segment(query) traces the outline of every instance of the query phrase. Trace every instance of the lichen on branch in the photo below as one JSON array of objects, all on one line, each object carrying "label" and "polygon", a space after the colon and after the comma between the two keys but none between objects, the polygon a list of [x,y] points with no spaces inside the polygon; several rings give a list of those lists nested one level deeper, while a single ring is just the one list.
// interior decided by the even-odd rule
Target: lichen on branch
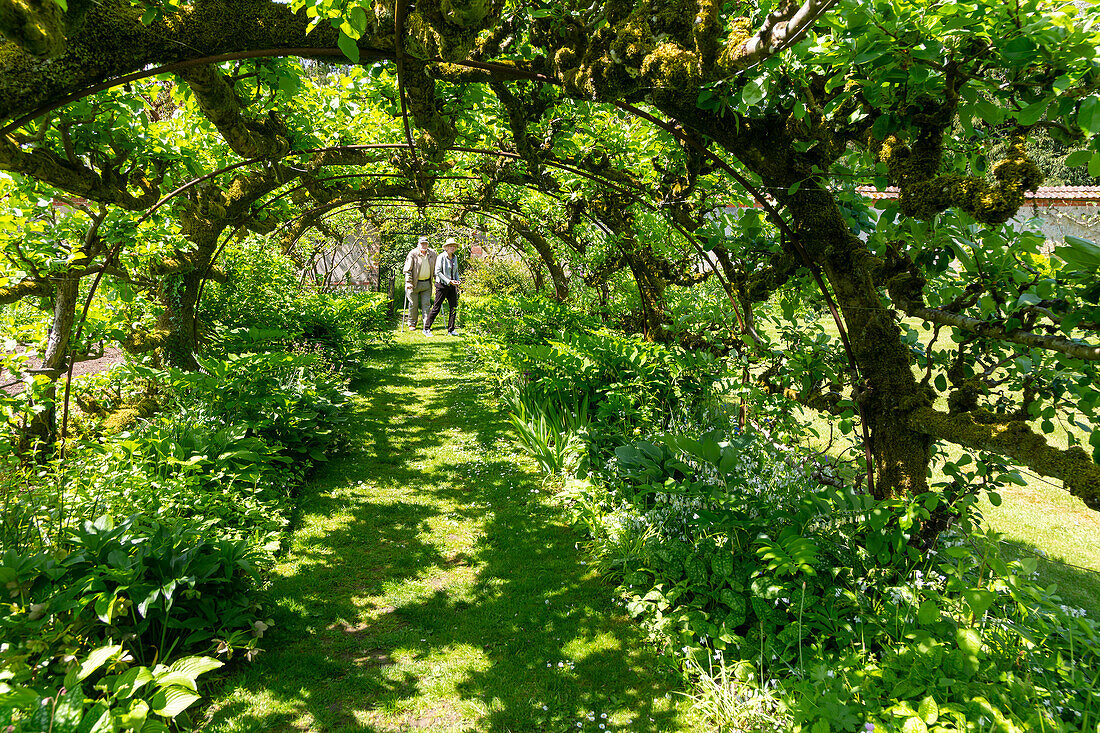
[{"label": "lichen on branch", "polygon": [[980,409],[951,415],[925,406],[909,414],[909,424],[915,431],[924,433],[935,439],[972,449],[992,452],[1009,458],[1041,475],[1061,479],[1071,494],[1078,497],[1090,508],[1100,511],[1100,468],[1082,448],[1075,446],[1064,450],[1051,446],[1024,421],[1000,419],[991,413]]},{"label": "lichen on branch", "polygon": [[879,157],[886,164],[892,181],[899,186],[899,202],[903,214],[917,218],[928,219],[950,207],[960,208],[981,223],[992,225],[1004,223],[1014,216],[1025,201],[1025,192],[1037,189],[1044,179],[1037,165],[1028,157],[1024,149],[1025,137],[1021,134],[1014,136],[1006,157],[993,168],[994,184],[982,178],[954,173],[938,174],[943,152],[941,128],[921,132],[912,144],[906,144],[893,134],[880,146]]}]

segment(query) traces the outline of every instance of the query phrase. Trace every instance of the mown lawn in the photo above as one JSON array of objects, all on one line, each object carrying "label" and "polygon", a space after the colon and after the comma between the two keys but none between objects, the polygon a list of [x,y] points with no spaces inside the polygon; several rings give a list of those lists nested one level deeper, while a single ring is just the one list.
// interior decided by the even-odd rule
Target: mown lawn
[{"label": "mown lawn", "polygon": [[[1100,620],[1100,513],[1087,508],[1082,501],[1068,493],[1060,480],[1039,476],[1028,470],[1021,470],[1021,475],[1027,482],[1027,486],[1010,486],[1001,492],[1002,503],[995,507],[986,499],[981,500],[981,508],[986,526],[1003,535],[1003,549],[1007,557],[1038,556],[1039,581],[1046,586],[1054,585],[1068,605],[1085,609],[1093,619]],[[834,436],[835,441],[829,453],[838,453],[840,443],[847,445],[850,436],[837,438],[835,430],[831,431],[827,420],[808,411],[802,413],[822,436]],[[1060,424],[1055,433],[1047,436],[1048,442],[1061,448],[1068,445],[1066,429]],[[834,339],[838,333],[832,320],[827,317],[820,321],[826,332]],[[953,461],[965,452],[956,446],[943,445],[947,454]],[[812,450],[825,450],[827,441],[808,438],[807,443]],[[1087,446],[1088,434],[1078,429],[1077,438]],[[932,478],[933,482],[945,480],[942,472],[936,471]],[[946,410],[946,401],[936,406]]]},{"label": "mown lawn", "polygon": [[356,399],[357,421],[350,451],[323,467],[301,495],[301,511],[287,553],[270,578],[271,627],[264,636],[265,653],[226,680],[207,710],[204,731],[246,731],[693,731],[686,699],[676,693],[679,682],[574,548],[580,537],[563,522],[532,467],[513,448],[495,404],[466,369],[461,340],[438,336],[429,342],[418,335],[404,335],[383,354]]}]

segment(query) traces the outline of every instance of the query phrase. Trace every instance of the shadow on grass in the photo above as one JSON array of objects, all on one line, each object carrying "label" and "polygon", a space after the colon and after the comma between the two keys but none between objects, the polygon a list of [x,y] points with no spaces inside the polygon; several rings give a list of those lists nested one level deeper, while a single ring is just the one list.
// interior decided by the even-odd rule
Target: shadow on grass
[{"label": "shadow on grass", "polygon": [[[586,568],[575,546],[579,537],[563,525],[555,510],[532,498],[540,481],[498,453],[472,459],[457,455],[425,477],[415,465],[435,451],[447,451],[447,433],[474,438],[479,446],[493,446],[508,428],[492,401],[470,384],[434,370],[415,368],[413,359],[454,362],[461,357],[461,343],[443,339],[415,350],[399,343],[387,354],[392,367],[369,372],[369,392],[359,409],[358,452],[322,467],[302,498],[302,519],[290,551],[291,570],[275,575],[270,588],[275,624],[264,640],[268,652],[227,684],[213,707],[207,731],[373,731],[390,730],[565,731],[630,730],[638,733],[681,730],[672,705],[662,700],[674,684],[634,624],[615,606],[608,588]],[[428,529],[445,510],[450,517],[481,527],[470,551],[446,553]],[[421,486],[412,500],[386,501],[387,490]],[[440,694],[438,678],[448,676],[449,684]],[[369,599],[393,599],[381,607]]]},{"label": "shadow on grass", "polygon": [[1007,539],[1003,541],[1004,551],[1010,559],[1019,559],[1031,557],[1037,558],[1038,584],[1048,587],[1056,585],[1055,591],[1067,605],[1085,609],[1091,618],[1100,621],[1100,572],[1068,564],[1046,556],[1045,552],[1035,544],[1017,539]]},{"label": "shadow on grass", "polygon": [[[471,599],[454,599],[442,592],[400,610],[411,619],[451,618],[452,624],[433,638],[434,645],[469,645],[480,647],[491,664],[469,675],[458,687],[463,696],[480,700],[488,711],[474,728],[479,731],[601,730],[660,731],[679,730],[672,707],[653,704],[675,685],[668,675],[655,672],[658,660],[652,648],[644,643],[635,624],[613,605],[610,589],[586,567],[576,545],[580,537],[565,526],[555,510],[530,497],[542,487],[537,476],[517,470],[513,462],[498,460],[457,462],[435,473],[432,493],[449,502],[459,503],[473,495],[493,512],[472,557],[479,568]],[[474,434],[479,445],[493,446],[510,428],[491,397],[465,381],[444,392],[434,392],[427,409],[442,412],[439,429],[458,428]]]}]

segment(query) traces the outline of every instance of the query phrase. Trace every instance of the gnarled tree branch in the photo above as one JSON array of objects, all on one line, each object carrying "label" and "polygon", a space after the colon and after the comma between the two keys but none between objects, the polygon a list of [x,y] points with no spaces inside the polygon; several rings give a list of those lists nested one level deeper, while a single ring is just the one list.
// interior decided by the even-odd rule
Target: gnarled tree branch
[{"label": "gnarled tree branch", "polygon": [[1078,447],[1062,449],[1051,446],[1024,421],[1000,421],[990,413],[976,410],[971,412],[950,414],[922,406],[909,414],[909,423],[912,429],[936,439],[976,450],[984,450],[1004,456],[1042,475],[1062,480],[1070,492],[1083,500],[1086,505],[1095,510],[1100,510],[1100,468],[1085,451]]}]

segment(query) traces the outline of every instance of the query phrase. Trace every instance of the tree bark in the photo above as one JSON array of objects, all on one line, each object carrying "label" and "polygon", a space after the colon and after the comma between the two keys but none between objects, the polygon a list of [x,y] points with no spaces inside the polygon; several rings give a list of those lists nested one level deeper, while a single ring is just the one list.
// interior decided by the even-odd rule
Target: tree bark
[{"label": "tree bark", "polygon": [[69,354],[72,329],[75,319],[80,277],[75,274],[68,274],[60,278],[55,290],[53,314],[45,353],[39,373],[50,381],[40,393],[42,411],[33,415],[26,429],[28,448],[32,450],[41,458],[47,457],[57,439],[56,398],[58,378],[65,368]]}]

